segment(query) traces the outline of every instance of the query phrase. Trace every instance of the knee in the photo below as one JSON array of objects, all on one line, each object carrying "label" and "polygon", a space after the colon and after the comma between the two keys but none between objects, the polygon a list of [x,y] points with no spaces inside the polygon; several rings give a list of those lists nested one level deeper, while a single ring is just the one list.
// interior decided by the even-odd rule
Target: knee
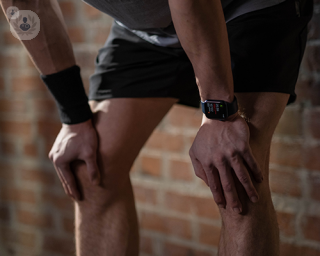
[{"label": "knee", "polygon": [[120,153],[110,149],[100,148],[97,155],[97,164],[100,177],[100,181],[99,185],[95,185],[91,182],[89,172],[86,163],[82,161],[75,161],[72,166],[76,179],[79,191],[81,195],[81,199],[78,203],[80,207],[82,206],[91,208],[104,209],[113,203],[123,192],[130,184],[129,172],[132,165],[133,161],[130,161]]}]

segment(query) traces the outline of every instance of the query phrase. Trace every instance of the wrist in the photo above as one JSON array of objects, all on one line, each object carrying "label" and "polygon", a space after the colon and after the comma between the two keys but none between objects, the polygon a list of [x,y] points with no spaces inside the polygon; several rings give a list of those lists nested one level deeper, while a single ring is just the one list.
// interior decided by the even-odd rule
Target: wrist
[{"label": "wrist", "polygon": [[55,99],[58,109],[61,122],[65,124],[77,124],[86,121],[92,117],[92,113],[88,102],[88,98],[85,91],[80,73],[80,67],[77,65],[75,65],[66,69],[53,74],[45,75],[39,75]]},{"label": "wrist", "polygon": [[205,116],[207,115],[203,114],[202,118],[202,122],[201,125],[205,123],[209,123],[220,124],[224,122],[233,122],[239,115],[239,113],[237,112],[231,115],[227,118],[225,120],[221,121],[217,119],[211,119]]},{"label": "wrist", "polygon": [[80,123],[74,124],[68,124],[62,123],[62,127],[67,128],[88,128],[92,127],[93,123],[92,125],[92,121],[91,119],[87,119],[89,120]]}]

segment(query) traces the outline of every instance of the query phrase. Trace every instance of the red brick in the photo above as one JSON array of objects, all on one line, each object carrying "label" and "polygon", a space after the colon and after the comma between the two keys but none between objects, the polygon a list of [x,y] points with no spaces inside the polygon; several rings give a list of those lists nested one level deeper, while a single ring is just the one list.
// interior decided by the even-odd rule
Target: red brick
[{"label": "red brick", "polygon": [[304,246],[300,246],[292,244],[281,242],[280,245],[280,255],[283,256],[319,256],[320,254],[320,250],[318,250]]},{"label": "red brick", "polygon": [[[90,84],[89,80],[89,76],[85,75],[82,75],[82,78],[85,91],[87,95],[88,95]],[[94,71],[90,72],[93,73],[93,72]]]},{"label": "red brick", "polygon": [[24,210],[17,210],[16,213],[17,218],[20,223],[32,226],[35,226],[43,228],[49,228],[53,227],[53,220],[52,215],[46,214],[44,213],[32,212]]},{"label": "red brick", "polygon": [[25,102],[21,100],[10,99],[1,99],[0,102],[0,112],[7,113],[25,113],[26,111],[26,107]]},{"label": "red brick", "polygon": [[56,138],[56,137],[61,129],[62,127],[61,123],[58,121],[38,121],[37,126],[37,134],[41,135],[45,137],[52,137]]},{"label": "red brick", "polygon": [[81,67],[81,70],[85,69],[89,69],[93,70],[94,68],[94,63],[97,53],[98,52],[90,52],[87,50],[83,50],[81,51],[77,51],[75,54],[76,63]]},{"label": "red brick", "polygon": [[310,197],[313,199],[320,201],[320,176],[315,174],[309,173],[308,179],[310,191]]},{"label": "red brick", "polygon": [[1,154],[4,155],[14,155],[15,153],[15,144],[13,142],[7,141],[2,141],[0,142]]},{"label": "red brick", "polygon": [[68,34],[72,43],[81,43],[85,41],[84,32],[84,28],[82,27],[68,27]]},{"label": "red brick", "polygon": [[189,214],[191,213],[193,209],[192,204],[192,197],[186,195],[180,194],[173,192],[166,192],[165,195],[165,205],[168,209],[178,211],[182,213]]},{"label": "red brick", "polygon": [[161,159],[154,157],[145,156],[141,156],[141,163],[142,173],[158,177],[160,177],[161,173]]},{"label": "red brick", "polygon": [[189,107],[175,105],[169,112],[167,118],[170,124],[174,126],[183,127],[185,127],[200,128],[202,119],[202,114],[201,110],[196,110],[193,108],[187,108]]},{"label": "red brick", "polygon": [[[35,99],[32,101],[33,105],[32,111],[35,113],[42,113],[52,120],[52,119],[54,115],[57,117],[58,117],[58,110],[53,98],[49,98],[51,99]],[[50,114],[50,115],[47,114],[51,113]]]},{"label": "red brick", "polygon": [[0,90],[3,91],[5,87],[4,79],[0,74]]},{"label": "red brick", "polygon": [[320,81],[316,81],[310,78],[306,79],[303,79],[299,78],[297,82],[295,91],[296,91],[297,96],[296,103],[305,102],[309,102],[314,106],[319,106],[320,104]]},{"label": "red brick", "polygon": [[320,46],[318,45],[308,45],[307,44],[304,59],[305,57],[305,62],[309,71],[319,72],[320,70]]},{"label": "red brick", "polygon": [[155,205],[157,204],[157,194],[156,190],[150,188],[146,188],[138,185],[133,185],[133,189],[135,198],[138,202]]},{"label": "red brick", "polygon": [[15,135],[26,137],[31,137],[31,123],[26,122],[10,121],[2,121],[4,120],[0,121],[0,134]]},{"label": "red brick", "polygon": [[175,180],[192,181],[194,177],[194,175],[191,163],[190,161],[171,160],[170,163],[170,168],[169,170],[171,178]]},{"label": "red brick", "polygon": [[18,60],[17,56],[4,55],[0,55],[0,68],[4,68],[13,69],[20,68],[19,62],[19,58]]},{"label": "red brick", "polygon": [[304,158],[304,167],[312,170],[316,170],[320,171],[320,146],[313,146],[309,145],[311,146],[306,146],[304,149],[304,154],[303,152]]},{"label": "red brick", "polygon": [[139,163],[138,163],[140,159],[138,158],[136,158],[132,166],[131,165],[130,174],[140,173],[139,172],[140,167],[139,169]]},{"label": "red brick", "polygon": [[45,141],[45,151],[44,153],[47,157],[53,145],[57,135],[58,135],[58,134],[54,136],[46,136]]},{"label": "red brick", "polygon": [[19,76],[21,77],[16,77],[12,78],[11,85],[13,92],[28,92],[32,91],[33,92],[38,91],[50,93],[47,90],[47,89],[39,76]]},{"label": "red brick", "polygon": [[3,221],[8,221],[6,222],[10,221],[11,218],[8,206],[0,206],[0,220]]},{"label": "red brick", "polygon": [[269,181],[271,190],[272,192],[287,195],[298,197],[302,196],[301,182],[299,177],[296,173],[288,171],[282,171],[284,170],[270,168],[270,177]]},{"label": "red brick", "polygon": [[206,198],[196,197],[192,197],[193,204],[192,205],[193,208],[195,213],[198,215],[196,216],[203,217],[213,219],[220,219],[220,213],[218,207],[215,202],[213,198]]},{"label": "red brick", "polygon": [[37,157],[38,155],[38,151],[37,146],[33,143],[26,143],[28,144],[24,144],[23,151],[25,156],[33,157]]},{"label": "red brick", "polygon": [[191,223],[188,221],[177,218],[165,216],[158,215],[157,213],[153,213],[144,211],[141,213],[140,226],[143,230],[144,229],[152,230],[157,232],[161,232],[166,234],[176,236],[187,239],[191,239]]},{"label": "red brick", "polygon": [[304,115],[305,119],[306,131],[307,135],[308,135],[315,139],[320,139],[320,112],[319,110],[309,109],[307,110],[306,108]]},{"label": "red brick", "polygon": [[145,145],[146,148],[153,148],[160,149],[168,151],[180,152],[183,151],[184,146],[183,137],[182,135],[175,135],[167,134],[167,133],[155,130],[149,138]]},{"label": "red brick", "polygon": [[34,248],[36,243],[36,237],[35,233],[28,231],[30,232],[27,232],[15,229],[10,228],[6,228],[2,227],[0,230],[0,240],[6,243],[14,243],[20,246],[22,246],[30,248]]},{"label": "red brick", "polygon": [[301,154],[302,156],[302,148],[301,144],[293,142],[291,143],[281,142],[277,142],[273,141],[271,145],[270,162],[273,163],[289,166],[296,167],[300,167],[301,165],[302,159]]},{"label": "red brick", "polygon": [[111,27],[109,24],[108,26],[104,25],[102,27],[98,26],[98,27],[94,29],[93,36],[93,43],[99,44],[102,47],[106,41],[109,35],[111,28]]},{"label": "red brick", "polygon": [[166,192],[165,197],[165,203],[166,207],[172,210],[178,211],[182,213],[187,214],[193,213],[200,217],[203,217],[213,219],[220,219],[220,215],[219,210],[213,198],[205,198],[189,196],[184,195],[173,192]]},{"label": "red brick", "polygon": [[320,21],[320,12],[314,12],[311,20],[308,25],[308,40],[315,39],[319,39],[320,37],[320,25],[319,27]]},{"label": "red brick", "polygon": [[76,12],[75,7],[73,1],[66,1],[62,2],[59,2],[59,3],[63,16],[65,20],[71,20],[75,18]]},{"label": "red brick", "polygon": [[74,218],[72,218],[64,217],[62,221],[63,221],[63,228],[67,233],[74,234],[75,232],[75,222]]},{"label": "red brick", "polygon": [[142,211],[139,220],[141,229],[146,229],[158,232],[165,232],[164,221],[163,217],[155,213],[151,213],[143,211],[143,213]]},{"label": "red brick", "polygon": [[315,216],[304,216],[303,220],[301,221],[301,225],[303,233],[305,238],[311,240],[320,241],[320,218]]},{"label": "red brick", "polygon": [[[13,36],[11,32],[12,31],[4,31],[3,34],[3,41],[5,44],[6,45],[17,45],[21,44],[20,40]],[[21,46],[22,48],[22,45]]]},{"label": "red brick", "polygon": [[63,255],[74,255],[75,247],[74,239],[69,239],[58,237],[51,235],[45,235],[43,241],[42,249],[43,247],[44,251],[48,251],[62,254]]},{"label": "red brick", "polygon": [[173,242],[165,242],[164,246],[163,247],[164,255],[169,256],[191,256],[189,255],[196,256],[212,256],[212,254],[200,251],[198,251],[190,247],[185,246],[172,243]]},{"label": "red brick", "polygon": [[74,209],[74,207],[73,200],[70,198],[65,194],[61,195],[57,195],[49,192],[43,192],[41,195],[41,203],[44,204],[52,205],[56,208],[60,210],[72,212]]},{"label": "red brick", "polygon": [[84,12],[86,17],[90,19],[96,19],[100,17],[101,17],[102,12],[97,9],[87,4],[85,4],[84,7]]},{"label": "red brick", "polygon": [[302,135],[302,112],[299,110],[295,108],[287,108],[283,113],[283,114],[280,119],[275,131],[275,134],[284,135],[298,136]]},{"label": "red brick", "polygon": [[191,231],[191,224],[189,221],[178,218],[172,217],[164,217],[165,232],[166,234],[176,236],[187,239],[191,239],[192,236]]},{"label": "red brick", "polygon": [[283,235],[288,236],[294,236],[295,234],[294,221],[295,223],[295,215],[290,213],[278,212],[276,212],[280,231]]},{"label": "red brick", "polygon": [[201,244],[205,244],[213,246],[218,246],[219,244],[220,232],[220,228],[212,225],[204,224],[200,223],[202,224],[199,224],[200,232],[199,237],[199,241]]},{"label": "red brick", "polygon": [[15,170],[12,165],[3,163],[0,163],[0,180],[3,181],[5,181],[4,180],[8,182],[9,181],[13,182],[15,177]]},{"label": "red brick", "polygon": [[55,173],[40,169],[32,169],[24,167],[20,167],[19,170],[20,175],[22,179],[22,180],[32,182],[39,184],[42,184],[46,186],[55,186],[56,174],[57,173]]},{"label": "red brick", "polygon": [[153,247],[152,243],[153,243],[151,238],[147,236],[141,235],[140,240],[140,251],[144,253],[150,254],[151,255],[153,251]]},{"label": "red brick", "polygon": [[1,187],[1,200],[9,201],[22,202],[35,204],[36,203],[35,192],[31,190],[27,189],[21,189],[9,187]]}]

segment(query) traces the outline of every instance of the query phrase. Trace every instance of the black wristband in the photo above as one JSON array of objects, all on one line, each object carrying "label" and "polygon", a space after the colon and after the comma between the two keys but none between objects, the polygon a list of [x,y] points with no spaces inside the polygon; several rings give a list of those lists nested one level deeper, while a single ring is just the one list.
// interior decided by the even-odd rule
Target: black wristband
[{"label": "black wristband", "polygon": [[61,122],[67,124],[75,124],[83,122],[88,120],[92,118],[92,113],[90,107],[88,103],[88,98],[85,91],[80,73],[80,68],[77,64],[71,67],[58,72],[53,74],[45,75],[39,75],[48,88],[51,93],[54,97],[58,108]]}]

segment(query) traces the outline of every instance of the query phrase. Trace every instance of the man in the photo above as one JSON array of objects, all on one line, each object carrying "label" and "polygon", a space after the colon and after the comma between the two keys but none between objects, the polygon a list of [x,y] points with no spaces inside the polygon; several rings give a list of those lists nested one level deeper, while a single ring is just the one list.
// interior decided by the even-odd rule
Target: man
[{"label": "man", "polygon": [[197,108],[200,102],[204,112],[202,122],[189,153],[196,175],[207,183],[220,210],[223,222],[218,255],[273,255],[279,255],[279,231],[268,183],[268,168],[271,137],[286,105],[295,101],[294,89],[307,38],[307,25],[313,14],[313,0],[257,1],[182,0],[124,1],[85,0],[90,4],[115,18],[109,38],[100,50],[96,60],[96,71],[90,78],[90,109],[83,89],[79,68],[76,63],[57,0],[41,0],[25,1],[0,0],[4,11],[12,4],[22,10],[31,10],[38,14],[41,21],[41,31],[37,37],[29,41],[22,41],[39,71],[43,80],[56,99],[62,123],[62,127],[49,155],[55,167],[66,193],[75,200],[76,224],[76,250],[78,256],[91,255],[138,255],[139,235],[137,218],[129,171],[140,150],[154,129],[175,102]]}]

